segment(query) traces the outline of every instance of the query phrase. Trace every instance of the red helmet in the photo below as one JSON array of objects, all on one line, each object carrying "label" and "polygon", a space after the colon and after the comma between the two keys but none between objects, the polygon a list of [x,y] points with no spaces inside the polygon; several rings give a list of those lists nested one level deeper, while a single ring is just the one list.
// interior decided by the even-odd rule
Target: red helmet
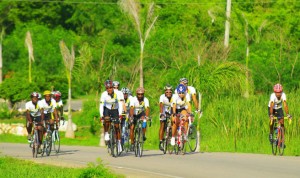
[{"label": "red helmet", "polygon": [[31,96],[31,98],[35,97],[39,98],[39,93],[35,92],[32,92],[30,96]]},{"label": "red helmet", "polygon": [[139,94],[144,94],[145,91],[143,87],[140,87],[136,89],[136,93]]},{"label": "red helmet", "polygon": [[55,91],[53,95],[54,95],[55,98],[61,97],[61,92],[57,91]]},{"label": "red helmet", "polygon": [[283,91],[283,89],[282,85],[278,83],[279,84],[274,85],[273,90],[274,92],[279,93]]}]

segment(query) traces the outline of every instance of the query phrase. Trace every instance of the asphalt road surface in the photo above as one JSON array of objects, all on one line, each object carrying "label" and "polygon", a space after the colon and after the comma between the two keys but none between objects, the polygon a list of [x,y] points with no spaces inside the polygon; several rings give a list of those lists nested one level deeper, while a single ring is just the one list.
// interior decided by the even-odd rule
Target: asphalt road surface
[{"label": "asphalt road surface", "polygon": [[88,163],[95,162],[100,157],[103,163],[117,173],[126,175],[126,177],[155,177],[159,178],[166,177],[176,178],[185,177],[190,178],[194,177],[201,178],[300,178],[300,157],[280,156],[252,154],[218,153],[197,153],[182,155],[163,155],[161,151],[148,150],[144,151],[143,157],[139,158],[135,157],[134,153],[130,152],[127,155],[123,154],[117,158],[113,158],[109,156],[105,148],[95,147],[71,146],[61,146],[61,153],[55,154],[53,151],[49,157],[44,157],[32,158],[31,150],[27,144],[0,143],[0,156],[6,155],[22,159],[25,159],[42,163],[51,164],[68,167],[86,167]]}]

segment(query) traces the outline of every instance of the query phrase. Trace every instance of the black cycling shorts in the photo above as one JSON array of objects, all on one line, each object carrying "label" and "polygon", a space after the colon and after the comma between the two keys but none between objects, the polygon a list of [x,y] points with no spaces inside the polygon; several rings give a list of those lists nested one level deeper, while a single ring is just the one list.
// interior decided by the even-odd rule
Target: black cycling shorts
[{"label": "black cycling shorts", "polygon": [[[277,109],[273,109],[273,111],[272,115],[274,116],[278,118],[279,119],[285,118],[284,117],[283,109],[281,108]],[[271,115],[270,112],[270,107],[268,107],[268,116],[270,116]]]},{"label": "black cycling shorts", "polygon": [[119,113],[118,109],[109,109],[106,107],[104,107],[103,116],[104,118],[107,117],[113,118],[119,120]]},{"label": "black cycling shorts", "polygon": [[141,118],[143,116],[145,116],[145,112],[143,111],[137,115],[134,115],[133,118],[133,124],[136,125],[137,124],[137,120]]},{"label": "black cycling shorts", "polygon": [[32,120],[32,121],[37,122],[41,122],[41,116],[38,116],[34,117],[30,115],[30,116]]}]

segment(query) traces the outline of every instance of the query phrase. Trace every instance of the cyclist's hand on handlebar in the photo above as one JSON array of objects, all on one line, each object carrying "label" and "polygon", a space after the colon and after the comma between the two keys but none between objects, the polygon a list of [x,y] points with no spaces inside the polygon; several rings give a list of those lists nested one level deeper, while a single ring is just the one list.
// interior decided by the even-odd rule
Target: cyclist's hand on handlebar
[{"label": "cyclist's hand on handlebar", "polygon": [[274,120],[274,116],[272,115],[268,116],[270,117],[270,120]]},{"label": "cyclist's hand on handlebar", "polygon": [[160,116],[160,118],[165,118],[167,116],[163,113],[161,113]]},{"label": "cyclist's hand on handlebar", "polygon": [[287,114],[287,117],[290,119],[292,119],[292,116],[289,114]]}]

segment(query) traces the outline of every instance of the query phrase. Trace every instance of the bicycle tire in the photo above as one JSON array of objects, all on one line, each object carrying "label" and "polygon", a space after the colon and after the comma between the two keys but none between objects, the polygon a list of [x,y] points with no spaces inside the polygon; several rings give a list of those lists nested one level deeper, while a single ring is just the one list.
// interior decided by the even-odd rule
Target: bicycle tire
[{"label": "bicycle tire", "polygon": [[276,128],[277,129],[275,125],[274,123],[273,130],[272,138],[273,138],[271,141],[272,154],[275,155],[277,154],[277,134],[275,132]]},{"label": "bicycle tire", "polygon": [[111,155],[112,157],[116,157],[117,156],[117,152],[115,152],[116,150],[115,135],[115,130],[113,126],[110,128],[110,141],[109,139],[110,149]]},{"label": "bicycle tire", "polygon": [[142,157],[143,155],[143,146],[144,140],[143,139],[144,135],[141,127],[140,126],[139,133],[140,131],[139,138],[139,157]]},{"label": "bicycle tire", "polygon": [[136,127],[134,134],[134,150],[136,158],[138,156],[139,146],[138,148],[139,142],[138,144],[139,140],[139,131]]},{"label": "bicycle tire", "polygon": [[128,153],[130,150],[130,139],[129,134],[130,136],[130,130],[127,128],[126,127],[125,134],[126,134],[124,140],[123,146],[125,153]]},{"label": "bicycle tire", "polygon": [[278,132],[278,141],[277,145],[278,149],[278,153],[281,157],[284,153],[285,146],[284,139],[283,130],[281,126],[280,129]]},{"label": "bicycle tire", "polygon": [[60,138],[58,130],[54,130],[52,134],[52,140],[53,148],[56,153],[59,153],[60,151]]},{"label": "bicycle tire", "polygon": [[48,129],[45,140],[45,145],[46,147],[45,148],[46,156],[49,156],[51,152],[52,148],[52,132],[49,130]]},{"label": "bicycle tire", "polygon": [[37,129],[36,131],[35,129],[33,139],[33,143],[32,148],[33,158],[37,158],[39,144],[38,133]]},{"label": "bicycle tire", "polygon": [[164,138],[163,143],[163,152],[165,155],[167,151],[170,144],[172,135],[171,136],[172,132],[172,129],[170,127],[166,127],[168,128],[166,129]]},{"label": "bicycle tire", "polygon": [[191,125],[189,128],[188,138],[187,142],[190,149],[190,152],[195,152],[196,148],[197,150],[198,140],[199,142],[197,135],[197,131],[194,125]]}]

